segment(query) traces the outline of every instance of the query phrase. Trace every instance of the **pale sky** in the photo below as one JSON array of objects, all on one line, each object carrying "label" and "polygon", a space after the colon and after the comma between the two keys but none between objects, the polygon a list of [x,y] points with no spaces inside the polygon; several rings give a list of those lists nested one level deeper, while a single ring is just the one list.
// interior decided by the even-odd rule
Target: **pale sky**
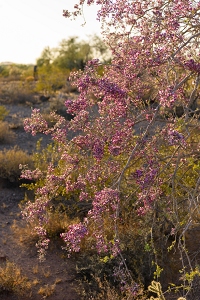
[{"label": "pale sky", "polygon": [[76,2],[75,0],[0,0],[0,63],[8,61],[15,63],[29,64],[30,63],[35,64],[37,58],[39,58],[44,48],[48,46],[51,48],[57,47],[62,40],[74,36],[78,36],[82,39],[87,40],[87,35],[98,34],[100,37],[100,24],[96,19],[96,14],[97,9],[94,7],[85,7],[84,10],[85,18],[87,23],[84,27],[80,26],[84,23],[83,17],[75,21],[70,21],[62,16],[63,9],[71,10]]}]

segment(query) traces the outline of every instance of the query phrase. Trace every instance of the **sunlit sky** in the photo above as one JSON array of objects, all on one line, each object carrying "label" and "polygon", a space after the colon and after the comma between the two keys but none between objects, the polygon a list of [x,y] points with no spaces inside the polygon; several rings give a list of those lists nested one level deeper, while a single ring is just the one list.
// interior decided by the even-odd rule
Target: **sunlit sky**
[{"label": "sunlit sky", "polygon": [[0,0],[0,62],[8,62],[27,64],[35,64],[37,58],[39,58],[44,48],[48,46],[51,48],[57,47],[62,40],[74,36],[78,36],[82,39],[87,40],[89,35],[98,34],[100,37],[100,24],[96,19],[96,11],[98,10],[94,7],[84,7],[84,13],[86,21],[86,26],[81,26],[84,22],[84,18],[80,18],[75,21],[70,21],[62,16],[63,9],[71,10],[76,2],[76,0]]}]

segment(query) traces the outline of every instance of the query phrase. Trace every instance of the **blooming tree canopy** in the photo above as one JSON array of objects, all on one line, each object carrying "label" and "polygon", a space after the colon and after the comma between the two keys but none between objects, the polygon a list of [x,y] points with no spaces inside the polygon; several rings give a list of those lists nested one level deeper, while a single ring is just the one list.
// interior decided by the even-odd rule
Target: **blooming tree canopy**
[{"label": "blooming tree canopy", "polygon": [[[195,216],[199,208],[198,200],[200,166],[198,162],[200,148],[198,112],[200,73],[199,39],[200,35],[200,2],[185,0],[105,0],[82,0],[74,6],[74,12],[64,11],[63,16],[72,18],[82,13],[84,5],[97,4],[99,9],[96,19],[102,22],[102,35],[112,54],[112,61],[104,66],[97,57],[88,62],[84,70],[72,73],[70,79],[80,92],[77,99],[67,99],[65,103],[67,112],[75,116],[70,122],[54,113],[55,125],[50,128],[38,110],[33,110],[31,118],[25,121],[25,131],[35,133],[51,134],[53,140],[58,144],[57,152],[59,159],[55,162],[51,162],[45,171],[38,167],[35,171],[24,170],[21,177],[34,179],[42,183],[37,185],[34,202],[28,202],[23,212],[28,221],[39,219],[39,224],[36,229],[41,238],[39,245],[42,253],[47,246],[48,240],[45,230],[48,219],[48,210],[51,206],[51,201],[60,195],[67,198],[75,194],[78,201],[90,204],[85,217],[76,224],[72,224],[61,236],[66,244],[66,248],[69,253],[80,251],[81,241],[92,237],[98,253],[110,253],[112,257],[119,257],[124,265],[127,276],[131,275],[123,256],[125,245],[124,227],[130,228],[137,221],[138,226],[146,226],[148,235],[160,220],[171,224],[170,235],[183,237],[187,229],[194,224]],[[180,242],[179,248],[182,254],[185,250]],[[192,267],[188,258],[186,264]],[[141,225],[142,219],[145,225]],[[72,138],[70,132],[74,133]]]}]

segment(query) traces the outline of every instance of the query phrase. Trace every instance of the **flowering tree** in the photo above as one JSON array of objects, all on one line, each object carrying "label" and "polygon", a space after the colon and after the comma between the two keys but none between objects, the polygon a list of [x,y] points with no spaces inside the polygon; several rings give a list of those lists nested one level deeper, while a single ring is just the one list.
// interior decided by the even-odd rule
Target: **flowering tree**
[{"label": "flowering tree", "polygon": [[[70,253],[79,251],[83,240],[92,240],[92,247],[96,247],[98,252],[120,260],[120,266],[115,273],[121,277],[121,285],[133,295],[137,295],[137,286],[127,263],[124,258],[124,253],[136,237],[143,237],[144,246],[154,253],[155,260],[160,263],[159,239],[161,235],[169,248],[169,238],[174,241],[171,246],[177,245],[180,254],[185,283],[187,272],[192,271],[194,267],[187,252],[185,236],[189,229],[195,226],[199,219],[199,203],[200,165],[198,160],[200,143],[198,112],[198,105],[200,74],[199,49],[200,25],[200,2],[185,0],[118,0],[114,1],[108,0],[81,0],[74,8],[74,12],[64,11],[64,17],[75,17],[82,13],[82,5],[99,4],[97,19],[102,22],[102,32],[105,41],[112,53],[112,62],[102,67],[104,72],[99,72],[101,62],[97,59],[90,60],[84,70],[71,74],[71,82],[78,87],[79,95],[76,100],[68,99],[65,104],[67,112],[75,116],[72,120],[68,121],[54,113],[55,125],[49,128],[39,111],[33,110],[31,118],[25,121],[25,130],[33,133],[40,132],[50,134],[58,146],[57,151],[58,159],[51,162],[46,170],[41,170],[39,166],[35,171],[24,170],[22,177],[37,180],[35,202],[28,202],[23,212],[28,221],[38,220],[39,224],[36,229],[40,237],[39,245],[41,253],[47,248],[48,238],[45,228],[48,221],[48,213],[52,200],[61,195],[67,198],[75,194],[78,201],[90,204],[86,217],[76,224],[72,224],[61,236],[66,244],[66,249]],[[74,132],[73,138],[69,133]],[[192,285],[192,280],[188,281]]]}]

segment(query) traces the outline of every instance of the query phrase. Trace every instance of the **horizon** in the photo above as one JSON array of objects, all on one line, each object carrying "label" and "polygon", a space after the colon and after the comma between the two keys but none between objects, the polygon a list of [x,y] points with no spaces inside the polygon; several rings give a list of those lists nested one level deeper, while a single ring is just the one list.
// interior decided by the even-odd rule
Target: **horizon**
[{"label": "horizon", "polygon": [[[88,40],[89,36],[96,34],[100,37],[100,23],[96,19],[97,7],[94,6],[90,7],[84,6],[84,17],[77,18],[77,20],[72,21],[66,18],[62,15],[64,9],[72,10],[76,0],[71,0],[69,4],[66,0],[53,1],[55,0],[20,0],[19,4],[14,0],[0,0],[0,29],[1,37],[0,60],[0,64],[8,62],[15,64],[19,64],[32,65],[36,64],[36,60],[40,57],[43,50],[47,47],[56,48],[63,39],[67,39],[76,35],[81,40]],[[81,26],[84,22],[85,17],[86,22],[85,26]]]}]

